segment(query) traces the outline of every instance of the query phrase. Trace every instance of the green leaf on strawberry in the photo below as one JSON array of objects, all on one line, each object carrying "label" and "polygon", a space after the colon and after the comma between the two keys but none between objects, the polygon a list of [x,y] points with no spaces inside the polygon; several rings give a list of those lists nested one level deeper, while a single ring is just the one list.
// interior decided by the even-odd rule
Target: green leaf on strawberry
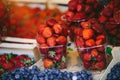
[{"label": "green leaf on strawberry", "polygon": [[91,59],[92,62],[95,62],[96,60],[95,56],[94,58],[93,56]]},{"label": "green leaf on strawberry", "polygon": [[53,58],[55,56],[56,52],[54,51],[50,51],[48,52],[50,56],[51,57]]},{"label": "green leaf on strawberry", "polygon": [[62,56],[62,62],[66,62],[66,57],[64,56]]}]

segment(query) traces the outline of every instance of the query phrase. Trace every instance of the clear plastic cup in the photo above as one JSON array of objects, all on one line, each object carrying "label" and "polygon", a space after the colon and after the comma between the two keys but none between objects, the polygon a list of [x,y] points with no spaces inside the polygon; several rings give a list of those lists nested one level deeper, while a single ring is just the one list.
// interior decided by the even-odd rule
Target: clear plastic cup
[{"label": "clear plastic cup", "polygon": [[107,57],[105,52],[106,46],[107,45],[97,45],[99,46],[95,46],[83,48],[78,47],[77,50],[78,48],[78,52],[80,56],[85,69],[90,70],[102,70],[106,68],[107,64]]},{"label": "clear plastic cup", "polygon": [[54,68],[63,69],[67,67],[66,63],[67,61],[66,45],[60,45],[52,47],[42,47],[39,45],[40,54],[43,61],[44,67],[45,68],[49,68],[50,69]]}]

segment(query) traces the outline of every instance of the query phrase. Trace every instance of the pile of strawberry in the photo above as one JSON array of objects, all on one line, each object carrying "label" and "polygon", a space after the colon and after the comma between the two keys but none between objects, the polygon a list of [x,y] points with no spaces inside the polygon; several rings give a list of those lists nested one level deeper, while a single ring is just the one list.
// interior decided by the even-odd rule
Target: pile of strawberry
[{"label": "pile of strawberry", "polygon": [[120,24],[120,0],[111,0],[109,4],[107,5],[106,6],[103,10],[99,18],[99,20],[100,22],[105,24],[105,28],[108,36],[109,43],[116,46],[120,45],[120,32],[119,34],[120,30],[120,26],[119,28]]},{"label": "pile of strawberry", "polygon": [[33,61],[35,60],[31,58],[26,55],[18,55],[11,53],[6,54],[0,55],[0,76],[5,72],[7,71],[10,72],[16,69],[16,68],[27,67],[33,65],[35,61]]},{"label": "pile of strawberry", "polygon": [[75,38],[75,42],[79,52],[80,57],[82,58],[84,65],[85,68],[88,69],[101,69],[105,68],[106,61],[105,50],[104,44],[106,43],[106,36],[104,30],[102,26],[97,20],[98,19],[92,18],[87,21],[81,22],[79,23],[79,27],[74,30]]},{"label": "pile of strawberry", "polygon": [[88,19],[92,17],[98,17],[99,16],[101,11],[103,8],[103,7],[102,3],[101,3],[96,0],[70,0],[68,3],[68,10],[65,15],[66,19],[69,21],[75,21],[84,19]]},{"label": "pile of strawberry", "polygon": [[39,47],[40,51],[44,58],[43,60],[44,64],[44,67],[47,68],[65,68],[66,66],[66,52],[67,36],[67,28],[63,25],[62,25],[61,21],[57,21],[54,19],[50,19],[46,21],[46,24],[41,24],[38,28],[37,36],[36,39],[39,45]]}]

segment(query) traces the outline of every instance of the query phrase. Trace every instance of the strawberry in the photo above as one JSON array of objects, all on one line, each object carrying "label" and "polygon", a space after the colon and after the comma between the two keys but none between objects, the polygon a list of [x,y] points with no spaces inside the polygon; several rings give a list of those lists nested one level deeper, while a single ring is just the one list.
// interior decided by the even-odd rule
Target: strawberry
[{"label": "strawberry", "polygon": [[53,61],[50,59],[45,59],[43,60],[44,66],[44,68],[49,68],[53,66]]},{"label": "strawberry", "polygon": [[22,62],[20,61],[16,63],[16,67],[19,68],[24,67],[26,65]]},{"label": "strawberry", "polygon": [[64,36],[59,36],[56,40],[57,44],[64,45],[68,44],[67,43],[67,38]]},{"label": "strawberry", "polygon": [[1,55],[0,58],[0,62],[6,62],[7,58],[7,56],[5,55]]},{"label": "strawberry", "polygon": [[61,47],[57,47],[55,48],[55,52],[58,54],[62,54],[64,51],[63,46]]},{"label": "strawberry", "polygon": [[46,42],[45,38],[43,36],[39,35],[36,37],[37,42],[40,44],[42,44]]},{"label": "strawberry", "polygon": [[106,57],[105,54],[101,54],[97,56],[96,60],[99,61],[105,61]]},{"label": "strawberry", "polygon": [[98,20],[101,22],[99,23],[103,23],[107,21],[108,19],[106,16],[102,15],[101,15]]},{"label": "strawberry", "polygon": [[54,56],[54,60],[57,62],[60,62],[62,58],[62,55],[61,54],[57,54]]},{"label": "strawberry", "polygon": [[81,12],[83,9],[83,5],[81,4],[77,4],[77,9],[76,7],[77,11],[77,12]]},{"label": "strawberry", "polygon": [[89,28],[90,24],[91,26],[90,22],[82,22],[80,23],[83,29],[84,28]]},{"label": "strawberry", "polygon": [[86,61],[90,61],[92,57],[90,53],[84,53],[83,56],[83,60]]},{"label": "strawberry", "polygon": [[82,12],[81,13],[77,13],[73,16],[72,20],[74,21],[81,20],[86,18],[86,14]]},{"label": "strawberry", "polygon": [[84,10],[86,14],[88,14],[92,12],[92,7],[89,5],[85,5],[85,6]]},{"label": "strawberry", "polygon": [[[15,57],[16,59],[21,60],[25,59],[27,56],[22,54],[23,55],[17,55],[19,56]],[[13,58],[12,57],[12,59],[13,59]]]},{"label": "strawberry", "polygon": [[89,4],[96,4],[97,3],[96,0],[86,0],[86,3]]},{"label": "strawberry", "polygon": [[112,16],[113,11],[110,7],[106,7],[106,9],[105,7],[102,13],[104,16],[108,17]]},{"label": "strawberry", "polygon": [[46,24],[51,27],[55,25],[53,24],[56,24],[58,22],[54,19],[50,19],[46,21]]},{"label": "strawberry", "polygon": [[65,18],[69,21],[71,21],[74,15],[75,14],[71,11],[67,11],[65,14]]},{"label": "strawberry", "polygon": [[77,1],[74,1],[72,0],[68,2],[68,7],[70,11],[74,11],[76,9]]},{"label": "strawberry", "polygon": [[56,38],[55,37],[51,37],[47,39],[47,44],[51,47],[52,47],[56,45]]},{"label": "strawberry", "polygon": [[62,32],[63,28],[62,30],[62,25],[58,24],[57,22],[53,27],[54,32],[57,34],[63,33]]},{"label": "strawberry", "polygon": [[40,23],[37,27],[37,30],[39,34],[42,34],[43,31],[46,26],[47,25],[41,24]]},{"label": "strawberry", "polygon": [[89,29],[83,29],[83,30],[82,34],[84,39],[89,39],[93,37],[94,33],[94,31],[93,30],[88,28]]},{"label": "strawberry", "polygon": [[62,62],[60,69],[63,69],[67,67],[65,66],[67,66],[65,62]]},{"label": "strawberry", "polygon": [[90,62],[86,61],[83,61],[83,66],[84,64],[85,69],[89,69],[90,65]]},{"label": "strawberry", "polygon": [[42,34],[44,38],[48,38],[52,36],[53,33],[52,32],[51,28],[47,27],[45,27],[42,33]]},{"label": "strawberry", "polygon": [[105,68],[105,62],[101,61],[102,62],[98,62],[95,64],[95,68],[99,70],[101,70]]},{"label": "strawberry", "polygon": [[77,3],[82,4],[80,3],[84,3],[85,0],[77,0]]},{"label": "strawberry", "polygon": [[95,43],[97,44],[95,45],[101,45],[105,43],[106,42],[102,39],[98,39],[98,41],[97,39]]},{"label": "strawberry", "polygon": [[41,44],[39,48],[40,48],[41,55],[42,54],[47,54],[49,49],[47,44]]},{"label": "strawberry", "polygon": [[103,34],[99,35],[96,37],[96,40],[103,39],[101,40],[106,41],[106,36]]},{"label": "strawberry", "polygon": [[101,46],[97,48],[98,51],[103,53],[105,51],[105,47],[103,46]]},{"label": "strawberry", "polygon": [[7,70],[13,67],[15,65],[11,62],[6,62],[4,63],[3,63],[2,67]]},{"label": "strawberry", "polygon": [[85,43],[83,38],[81,37],[76,37],[76,41],[74,42],[76,42],[76,46],[79,47],[84,47]]},{"label": "strawberry", "polygon": [[93,39],[89,39],[85,41],[85,45],[91,47],[91,46],[95,46],[95,41]]},{"label": "strawberry", "polygon": [[76,34],[74,35],[82,36],[81,32],[82,34],[82,28],[75,28],[74,33]]},{"label": "strawberry", "polygon": [[93,57],[97,57],[99,53],[96,49],[92,49],[91,52],[91,54]]},{"label": "strawberry", "polygon": [[98,23],[94,23],[92,26],[93,29],[98,33],[103,33],[104,31],[103,27]]}]

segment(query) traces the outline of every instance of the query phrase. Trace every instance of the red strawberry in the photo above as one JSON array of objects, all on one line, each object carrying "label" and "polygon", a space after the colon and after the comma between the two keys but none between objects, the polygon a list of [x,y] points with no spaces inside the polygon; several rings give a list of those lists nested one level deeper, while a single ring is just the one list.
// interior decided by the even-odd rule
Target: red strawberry
[{"label": "red strawberry", "polygon": [[15,58],[19,60],[22,60],[26,58],[26,55],[22,55],[24,54],[20,55],[19,55],[16,57]]},{"label": "red strawberry", "polygon": [[37,26],[37,30],[39,34],[42,34],[43,31],[46,26],[47,25],[41,24]]},{"label": "red strawberry", "polygon": [[45,38],[43,36],[39,35],[36,37],[37,42],[40,44],[42,44],[46,42]]},{"label": "red strawberry", "polygon": [[50,27],[55,26],[53,25],[57,23],[58,22],[54,19],[49,19],[49,21],[48,19],[46,23],[48,26],[52,26]]},{"label": "red strawberry", "polygon": [[53,26],[54,33],[55,32],[57,34],[63,33],[62,32],[62,25],[61,25],[57,23]]},{"label": "red strawberry", "polygon": [[105,43],[106,42],[102,39],[98,39],[98,41],[97,39],[95,43],[97,44],[95,45],[101,45]]},{"label": "red strawberry", "polygon": [[74,33],[76,34],[74,35],[82,36],[81,32],[82,34],[82,28],[75,28]]},{"label": "red strawberry", "polygon": [[105,62],[101,61],[102,62],[98,62],[95,64],[95,68],[99,70],[101,70],[105,68]]},{"label": "red strawberry", "polygon": [[78,4],[77,7],[77,12],[81,12],[83,9],[83,5],[82,4]]},{"label": "red strawberry", "polygon": [[69,21],[71,21],[74,15],[75,14],[71,11],[67,11],[65,14],[66,19]]},{"label": "red strawberry", "polygon": [[48,38],[52,36],[52,32],[51,28],[47,27],[46,28],[45,27],[42,33],[42,34],[44,38]]},{"label": "red strawberry", "polygon": [[85,69],[89,69],[90,65],[90,62],[84,61],[83,60],[83,64],[85,68]]},{"label": "red strawberry", "polygon": [[81,20],[86,18],[86,14],[82,12],[80,13],[76,13],[72,19],[73,19],[73,21]]},{"label": "red strawberry", "polygon": [[41,55],[42,54],[47,54],[49,49],[47,44],[41,44],[39,48],[40,48]]},{"label": "red strawberry", "polygon": [[90,22],[82,22],[80,23],[83,29],[84,28],[89,28],[90,24],[91,26]]},{"label": "red strawberry", "polygon": [[15,65],[11,62],[6,62],[4,63],[3,63],[2,67],[7,70],[13,67]]},{"label": "red strawberry", "polygon": [[83,30],[82,34],[84,39],[89,39],[93,37],[94,33],[95,32],[91,29],[87,28],[88,29],[83,29]]},{"label": "red strawberry", "polygon": [[54,56],[54,60],[57,62],[60,62],[62,57],[62,55],[61,54],[57,54]]},{"label": "red strawberry", "polygon": [[92,47],[90,46],[95,46],[95,41],[93,39],[89,39],[85,41],[86,46]]},{"label": "red strawberry", "polygon": [[105,16],[103,15],[102,14],[99,18],[100,23],[103,23],[107,21],[109,19]]},{"label": "red strawberry", "polygon": [[63,46],[61,47],[57,47],[55,48],[55,52],[58,54],[62,54],[64,51]]},{"label": "red strawberry", "polygon": [[106,36],[103,34],[99,35],[96,37],[96,40],[103,39],[103,41],[106,41]]},{"label": "red strawberry", "polygon": [[68,7],[70,11],[74,11],[76,9],[77,1],[75,1],[71,0],[70,2],[69,0]]},{"label": "red strawberry", "polygon": [[83,60],[86,61],[90,61],[92,57],[90,53],[84,53],[83,56]]},{"label": "red strawberry", "polygon": [[89,14],[90,13],[92,12],[92,7],[89,5],[85,5],[85,10],[84,8],[85,13]]},{"label": "red strawberry", "polygon": [[103,46],[101,46],[97,48],[98,51],[103,53],[105,51],[105,47]]},{"label": "red strawberry", "polygon": [[102,26],[98,23],[94,23],[92,26],[92,27],[97,33],[101,33],[105,31],[104,30]]},{"label": "red strawberry", "polygon": [[56,38],[55,37],[51,37],[47,39],[47,44],[51,47],[52,47],[56,45]]},{"label": "red strawberry", "polygon": [[106,57],[105,54],[101,54],[97,56],[96,60],[99,61],[105,61]]},{"label": "red strawberry", "polygon": [[84,47],[85,45],[84,39],[80,37],[76,37],[76,46],[79,47]]},{"label": "red strawberry", "polygon": [[62,62],[60,69],[63,69],[67,67],[65,66],[67,66],[65,62]]},{"label": "red strawberry", "polygon": [[106,7],[106,9],[105,7],[102,13],[103,15],[108,17],[112,16],[113,11],[110,7]]},{"label": "red strawberry", "polygon": [[67,38],[64,36],[59,36],[56,40],[57,44],[64,45],[68,44],[67,43]]},{"label": "red strawberry", "polygon": [[19,61],[19,62],[16,63],[16,67],[18,68],[23,67],[26,65],[24,63]]},{"label": "red strawberry", "polygon": [[85,0],[77,0],[77,1],[79,4],[84,3]]},{"label": "red strawberry", "polygon": [[1,55],[0,58],[0,62],[6,62],[7,60],[7,56],[5,55]]},{"label": "red strawberry", "polygon": [[91,54],[93,57],[97,57],[99,53],[96,49],[92,49],[91,52]]}]

